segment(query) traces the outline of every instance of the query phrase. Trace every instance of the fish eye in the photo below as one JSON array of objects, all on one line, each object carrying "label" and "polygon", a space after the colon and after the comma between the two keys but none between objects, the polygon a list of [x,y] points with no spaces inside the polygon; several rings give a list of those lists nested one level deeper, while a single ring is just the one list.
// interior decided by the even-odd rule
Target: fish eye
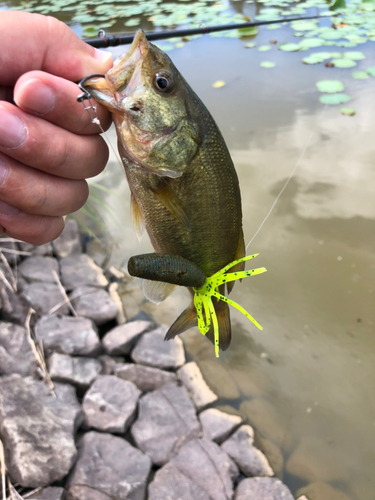
[{"label": "fish eye", "polygon": [[156,73],[153,80],[154,85],[156,89],[162,92],[167,93],[171,92],[172,91],[174,87],[174,83],[170,75],[165,73]]}]

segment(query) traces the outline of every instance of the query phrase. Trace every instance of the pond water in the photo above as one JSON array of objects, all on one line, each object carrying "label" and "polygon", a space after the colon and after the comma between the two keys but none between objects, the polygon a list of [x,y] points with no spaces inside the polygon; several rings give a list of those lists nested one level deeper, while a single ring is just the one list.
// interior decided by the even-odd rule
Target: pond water
[{"label": "pond water", "polygon": [[[312,482],[327,483],[353,500],[373,500],[375,496],[375,299],[375,103],[374,78],[363,80],[352,79],[351,73],[375,65],[374,41],[359,46],[366,59],[357,61],[357,67],[352,70],[328,67],[323,64],[305,65],[300,61],[307,53],[280,51],[270,40],[280,43],[297,41],[288,25],[273,31],[263,26],[254,40],[258,46],[247,50],[240,39],[203,37],[189,41],[183,48],[168,52],[175,64],[209,109],[220,127],[231,153],[240,179],[244,216],[245,241],[252,239],[286,180],[297,165],[295,174],[259,233],[249,247],[251,253],[259,252],[255,267],[266,266],[267,274],[247,279],[235,286],[232,296],[258,320],[264,329],[261,333],[242,315],[232,310],[233,339],[229,350],[215,359],[213,346],[194,329],[182,335],[189,357],[198,363],[207,381],[220,397],[217,407],[243,415],[256,428],[259,446],[273,454],[275,468],[293,492]],[[147,236],[137,242],[129,215],[129,191],[122,170],[112,154],[107,170],[96,179],[117,195],[109,194],[106,199],[111,206],[100,213],[114,241],[110,261],[123,266],[131,255],[152,251]],[[321,104],[315,82],[328,79],[343,81],[356,115],[349,117],[340,114],[340,107]],[[161,323],[171,323],[189,301],[186,291],[179,290],[158,307],[143,301],[140,308],[152,314]],[[131,289],[141,298],[137,283],[133,281],[125,291],[124,302],[128,314],[137,312],[137,305],[128,298]],[[267,69],[259,66],[262,61],[273,61],[277,66]],[[232,7],[239,11],[246,6],[244,2],[235,2]],[[223,79],[225,87],[214,89],[212,83]],[[319,500],[333,500],[332,493],[323,493]],[[256,49],[262,44],[272,47],[266,53]],[[112,130],[108,135],[115,146],[116,141]],[[117,56],[126,48],[113,50]],[[282,452],[283,463],[276,449]]]}]

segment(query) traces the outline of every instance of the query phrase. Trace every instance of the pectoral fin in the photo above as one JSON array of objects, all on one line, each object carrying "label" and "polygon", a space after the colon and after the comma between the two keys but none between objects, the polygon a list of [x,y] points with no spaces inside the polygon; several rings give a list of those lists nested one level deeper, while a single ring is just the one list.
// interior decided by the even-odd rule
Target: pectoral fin
[{"label": "pectoral fin", "polygon": [[178,286],[163,282],[154,281],[143,279],[142,282],[142,286],[145,297],[150,301],[156,304],[158,304],[166,299],[175,289]]},{"label": "pectoral fin", "polygon": [[191,231],[191,225],[189,219],[179,198],[165,179],[161,179],[156,189],[153,189],[154,194],[157,196],[159,200],[170,213],[190,231]]},{"label": "pectoral fin", "polygon": [[131,194],[131,202],[130,206],[134,229],[135,232],[138,240],[140,240],[143,234],[145,227],[144,223],[144,219],[137,202],[132,192]]},{"label": "pectoral fin", "polygon": [[181,314],[175,321],[169,329],[166,335],[164,340],[169,340],[174,339],[178,335],[191,328],[197,325],[197,313],[193,302],[192,301],[188,308],[184,310]]}]

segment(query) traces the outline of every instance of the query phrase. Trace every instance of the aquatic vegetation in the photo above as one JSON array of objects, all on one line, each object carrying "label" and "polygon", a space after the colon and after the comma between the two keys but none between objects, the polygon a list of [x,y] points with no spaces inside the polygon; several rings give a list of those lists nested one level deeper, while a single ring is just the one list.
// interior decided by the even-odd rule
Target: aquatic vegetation
[{"label": "aquatic vegetation", "polygon": [[341,114],[347,116],[354,116],[356,113],[354,109],[350,108],[341,108],[340,111]]},{"label": "aquatic vegetation", "polygon": [[269,61],[264,61],[260,63],[260,66],[264,68],[272,68],[276,66],[276,63]]},{"label": "aquatic vegetation", "polygon": [[320,97],[319,99],[321,103],[329,105],[335,105],[345,103],[351,100],[351,99],[348,95],[341,93],[338,93],[334,94],[327,94]]},{"label": "aquatic vegetation", "polygon": [[320,92],[329,93],[334,93],[341,92],[344,90],[344,86],[342,82],[335,80],[323,80],[325,81],[320,81],[315,84]]}]

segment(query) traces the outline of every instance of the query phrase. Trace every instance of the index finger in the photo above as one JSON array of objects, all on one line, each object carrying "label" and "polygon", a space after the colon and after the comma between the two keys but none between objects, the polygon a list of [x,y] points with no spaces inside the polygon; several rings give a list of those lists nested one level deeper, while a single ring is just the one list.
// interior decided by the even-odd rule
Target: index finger
[{"label": "index finger", "polygon": [[0,52],[0,86],[12,87],[21,75],[32,70],[41,70],[72,81],[78,81],[91,74],[105,74],[112,65],[112,57],[110,53],[97,50],[84,42],[69,28],[63,23],[52,17],[17,11],[2,11],[0,18],[0,31],[7,43]]}]

